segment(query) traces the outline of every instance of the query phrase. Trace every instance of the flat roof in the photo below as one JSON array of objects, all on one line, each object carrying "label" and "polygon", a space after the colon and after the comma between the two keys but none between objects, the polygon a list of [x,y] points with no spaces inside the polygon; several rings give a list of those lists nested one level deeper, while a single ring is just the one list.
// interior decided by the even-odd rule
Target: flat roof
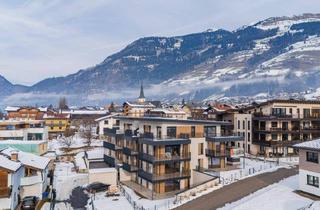
[{"label": "flat roof", "polygon": [[119,116],[114,117],[117,119],[130,120],[144,121],[163,122],[173,123],[190,124],[199,124],[218,125],[232,125],[232,123],[231,122],[223,121],[205,120],[201,120],[185,119],[168,118],[160,117],[137,117]]}]

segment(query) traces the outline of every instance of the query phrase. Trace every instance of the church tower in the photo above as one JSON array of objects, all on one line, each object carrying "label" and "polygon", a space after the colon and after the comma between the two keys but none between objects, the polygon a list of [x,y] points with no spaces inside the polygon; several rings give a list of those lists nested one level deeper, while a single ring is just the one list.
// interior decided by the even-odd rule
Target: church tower
[{"label": "church tower", "polygon": [[139,103],[143,103],[147,100],[146,99],[144,95],[143,84],[141,81],[140,93],[140,97],[139,95],[138,101]]}]

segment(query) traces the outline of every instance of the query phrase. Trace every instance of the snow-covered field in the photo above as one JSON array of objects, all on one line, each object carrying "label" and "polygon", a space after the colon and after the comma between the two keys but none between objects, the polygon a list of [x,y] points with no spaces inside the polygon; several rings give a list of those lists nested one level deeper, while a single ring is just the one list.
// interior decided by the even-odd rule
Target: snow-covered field
[{"label": "snow-covered field", "polygon": [[96,194],[94,198],[88,200],[87,209],[90,210],[133,210],[133,208],[131,205],[124,196],[114,197],[105,197],[105,193],[98,193],[100,194]]},{"label": "snow-covered field", "polygon": [[298,175],[296,175],[283,180],[284,181],[271,185],[256,192],[233,203],[229,204],[218,210],[299,210],[306,209],[313,210],[320,209],[320,202],[315,202],[312,200],[301,196],[293,192],[298,189]]}]

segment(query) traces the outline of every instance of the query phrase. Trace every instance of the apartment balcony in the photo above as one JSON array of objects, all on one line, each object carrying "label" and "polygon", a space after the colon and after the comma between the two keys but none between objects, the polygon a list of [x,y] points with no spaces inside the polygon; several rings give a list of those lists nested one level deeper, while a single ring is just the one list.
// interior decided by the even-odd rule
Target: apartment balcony
[{"label": "apartment balcony", "polygon": [[275,119],[282,120],[295,119],[295,118],[299,119],[301,117],[298,115],[293,115],[281,114],[277,115],[273,114],[265,114],[261,112],[257,112],[253,114],[253,120],[270,120]]},{"label": "apartment balcony", "polygon": [[115,158],[105,155],[104,156],[104,161],[111,167],[115,167],[117,164],[118,163]]},{"label": "apartment balcony", "polygon": [[0,187],[0,198],[10,198],[11,194],[11,190],[12,191],[10,187]]},{"label": "apartment balcony", "polygon": [[173,162],[186,161],[190,161],[191,159],[191,153],[189,152],[187,153],[186,153],[179,155],[166,154],[160,155],[157,156],[144,153],[140,153],[139,155],[139,159],[144,160],[151,163],[168,162]]},{"label": "apartment balcony", "polygon": [[123,169],[129,172],[137,172],[138,170],[138,168],[135,164],[123,163]]},{"label": "apartment balcony", "polygon": [[127,155],[132,156],[138,155],[139,152],[135,149],[132,149],[127,147],[123,147],[123,154]]},{"label": "apartment balcony", "polygon": [[226,157],[227,155],[227,151],[223,150],[218,150],[206,149],[206,156],[213,157]]},{"label": "apartment balcony", "polygon": [[190,178],[191,176],[191,171],[189,170],[184,170],[180,172],[175,172],[167,173],[160,175],[155,174],[147,172],[141,169],[139,169],[138,172],[138,176],[151,182],[157,182],[169,180],[177,180],[181,179]]},{"label": "apartment balcony", "polygon": [[219,142],[231,142],[240,141],[244,141],[244,137],[242,136],[237,135],[236,133],[230,132],[225,132],[227,133],[216,134],[218,133],[206,134],[206,141]]},{"label": "apartment balcony", "polygon": [[104,128],[104,135],[109,136],[118,136],[125,135],[118,129],[120,128]]},{"label": "apartment balcony", "polygon": [[316,126],[311,126],[309,127],[301,127],[302,132],[308,132],[306,133],[313,132],[320,132],[320,127]]},{"label": "apartment balcony", "polygon": [[179,135],[179,137],[166,136],[162,135],[161,137],[153,137],[155,136],[151,133],[145,133],[140,135],[139,142],[140,143],[156,146],[161,146],[168,145],[166,146],[175,145],[190,144],[191,142],[191,141],[188,136],[184,135]]},{"label": "apartment balcony", "polygon": [[42,179],[41,175],[37,175],[33,176],[25,177],[21,178],[21,186],[28,186],[38,184],[43,182]]},{"label": "apartment balcony", "polygon": [[118,144],[111,143],[107,141],[103,141],[103,147],[106,148],[107,148],[114,151],[118,150],[122,150],[123,147],[120,145],[116,145]]}]

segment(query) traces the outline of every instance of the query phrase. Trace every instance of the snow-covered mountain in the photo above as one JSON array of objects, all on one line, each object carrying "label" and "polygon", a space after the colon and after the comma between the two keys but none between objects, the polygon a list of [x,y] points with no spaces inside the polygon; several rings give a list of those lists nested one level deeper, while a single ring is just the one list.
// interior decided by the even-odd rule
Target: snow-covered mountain
[{"label": "snow-covered mountain", "polygon": [[26,89],[13,93],[8,93],[4,99],[6,103],[21,99],[18,97],[37,98],[51,103],[61,94],[67,95],[71,101],[85,103],[102,103],[111,100],[137,97],[136,89],[142,79],[147,86],[146,90],[148,97],[172,100],[188,99],[205,100],[237,100],[260,99],[283,96],[288,97],[299,97],[308,93],[308,97],[315,98],[320,90],[320,64],[320,14],[306,14],[299,16],[270,18],[248,26],[244,26],[235,31],[219,30],[212,30],[183,36],[169,37],[152,37],[142,38],[132,43],[119,52],[108,57],[101,63],[95,66],[65,77],[51,78],[42,81]]}]

